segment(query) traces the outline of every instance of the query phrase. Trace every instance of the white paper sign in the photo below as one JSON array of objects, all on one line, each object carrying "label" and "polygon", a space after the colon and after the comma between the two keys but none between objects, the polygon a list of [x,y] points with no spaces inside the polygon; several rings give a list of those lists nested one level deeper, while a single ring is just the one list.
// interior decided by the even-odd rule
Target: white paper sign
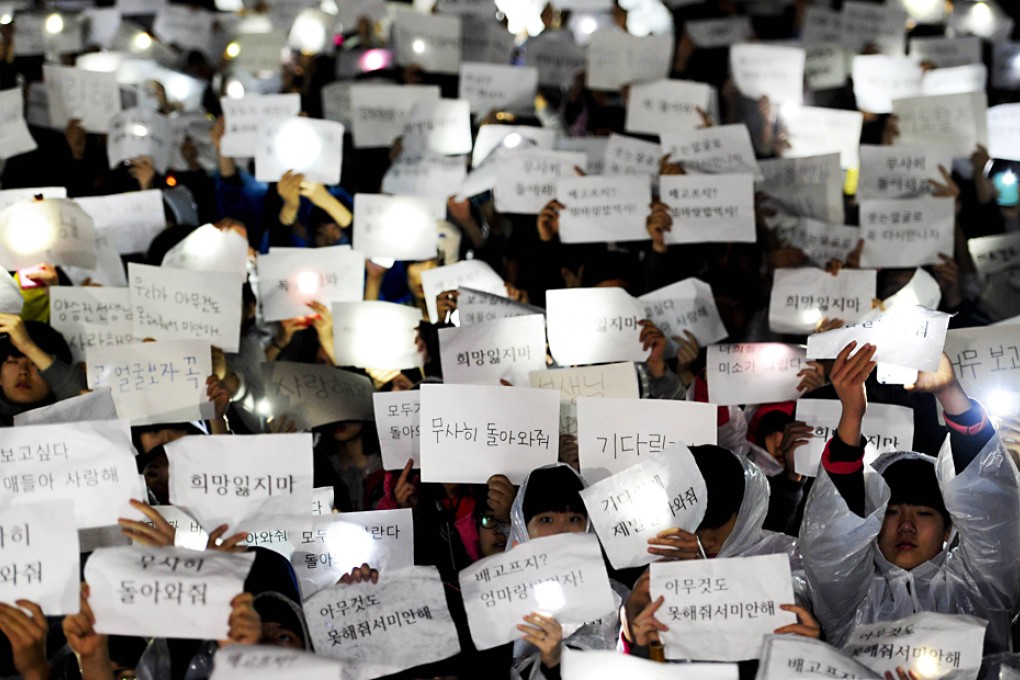
[{"label": "white paper sign", "polygon": [[133,333],[133,316],[129,290],[125,288],[57,286],[50,288],[50,323],[55,330],[59,331],[67,342],[74,362],[84,362],[87,349],[98,346],[105,347],[124,345],[136,342]]},{"label": "white paper sign", "polygon": [[365,563],[389,576],[390,572],[414,566],[414,534],[412,509],[399,509],[329,514],[315,520],[311,530],[301,534],[301,542],[297,543],[291,561],[299,580],[303,599],[307,600],[318,591],[336,584],[340,577]]},{"label": "white paper sign", "polygon": [[287,119],[298,115],[301,107],[299,94],[253,95],[249,94],[239,99],[225,97],[220,100],[225,121],[225,132],[221,141],[221,154],[226,157],[254,157],[259,141],[258,135],[259,127],[275,119]]},{"label": "white paper sign", "polygon": [[270,412],[275,417],[288,416],[300,430],[304,430],[339,421],[358,420],[371,420],[373,385],[367,376],[337,369],[331,366],[298,362],[273,361],[263,364],[265,379],[265,397],[268,401]]},{"label": "white paper sign", "polygon": [[987,86],[988,74],[987,67],[983,64],[969,64],[960,66],[942,68],[926,71],[922,79],[922,95],[929,96],[983,92]]},{"label": "white paper sign", "polygon": [[703,125],[702,117],[696,109],[709,112],[712,93],[711,87],[703,83],[669,79],[631,85],[628,97],[625,130],[632,133],[647,134],[657,134],[693,131]]},{"label": "white paper sign", "polygon": [[839,153],[842,169],[859,167],[858,151],[863,123],[863,114],[858,111],[847,111],[818,107],[787,106],[782,109],[781,120],[786,131],[789,147],[782,152],[784,157],[792,158],[823,155],[829,153]]},{"label": "white paper sign", "polygon": [[920,198],[897,200],[874,200],[860,201],[860,212],[861,236],[866,241],[861,256],[861,265],[865,267],[911,267],[940,262],[939,253],[953,254],[955,213],[953,200],[946,198]]},{"label": "white paper sign", "polygon": [[211,224],[205,224],[195,230],[167,252],[160,266],[191,271],[233,273],[246,276],[249,244],[245,238],[232,229],[219,229]]},{"label": "white paper sign", "polygon": [[101,634],[154,636],[164,638],[227,639],[232,599],[244,591],[244,581],[255,559],[254,553],[240,554],[211,551],[195,551],[174,547],[136,547],[97,548],[85,565],[85,579],[90,589],[89,602],[95,616],[95,630]]},{"label": "white paper sign", "polygon": [[479,128],[472,153],[471,162],[472,167],[477,169],[487,159],[493,156],[496,149],[523,149],[532,148],[552,150],[557,144],[557,135],[554,130],[531,126],[519,126],[495,124],[485,124]]},{"label": "white paper sign", "polygon": [[1015,89],[1020,86],[1020,43],[1003,41],[993,46],[993,56],[992,87],[999,89]]},{"label": "white paper sign", "polygon": [[100,420],[114,420],[118,418],[110,389],[105,387],[96,389],[74,397],[58,401],[53,404],[23,412],[14,416],[14,426],[69,423]]},{"label": "white paper sign", "polygon": [[575,43],[569,31],[547,31],[534,38],[529,39],[525,53],[525,65],[537,68],[539,72],[539,83],[545,86],[563,87],[569,85],[578,73],[586,69],[587,57],[585,48]]},{"label": "white paper sign", "polygon": [[76,202],[66,199],[46,199],[42,201],[22,201],[14,204],[0,212],[0,262],[9,270],[31,267],[43,262],[58,265],[70,265],[84,267],[94,267],[96,263],[95,231],[93,221],[89,216]]},{"label": "white paper sign", "polygon": [[989,140],[989,154],[994,158],[1020,161],[1020,104],[1003,104],[989,109],[987,113],[987,120]]},{"label": "white paper sign", "polygon": [[461,25],[459,17],[427,14],[408,9],[401,8],[396,11],[393,26],[393,39],[396,45],[395,56],[397,63],[404,66],[415,64],[420,65],[426,72],[457,74],[461,59]]},{"label": "white paper sign", "polygon": [[651,180],[659,174],[659,146],[655,143],[641,140],[636,138],[612,133],[609,138],[605,150],[603,174],[607,176],[638,176],[647,178]]},{"label": "white paper sign", "polygon": [[6,159],[36,150],[38,147],[29,131],[24,115],[24,108],[23,93],[20,87],[0,92],[0,157]]},{"label": "white paper sign", "polygon": [[879,675],[846,656],[835,648],[821,641],[794,635],[765,635],[758,674],[755,680],[787,680],[794,677],[809,680],[823,680],[834,677],[854,678],[858,680],[882,680]]},{"label": "white paper sign", "polygon": [[[707,499],[707,486],[694,459],[686,445],[672,445],[659,455],[654,456],[583,489],[580,493],[591,522],[614,568],[621,569],[645,565],[657,559],[647,551],[648,540],[667,528],[676,527],[692,533],[699,526],[705,514]],[[703,404],[711,411],[716,407]]]},{"label": "white paper sign", "polygon": [[156,170],[161,173],[166,173],[174,140],[170,120],[157,112],[143,110],[135,108],[117,113],[110,120],[107,141],[107,153],[111,169],[121,163],[145,156],[151,159]]},{"label": "white paper sign", "polygon": [[238,55],[234,59],[233,64],[239,67],[256,74],[263,72],[277,72],[281,66],[283,50],[287,48],[288,36],[282,31],[271,30],[265,33],[237,35],[232,42],[237,45]]},{"label": "white paper sign", "polygon": [[459,325],[464,326],[494,321],[501,319],[540,314],[544,315],[544,310],[535,306],[515,301],[503,296],[484,292],[465,287],[459,287],[457,302],[457,313]]},{"label": "white paper sign", "polygon": [[644,361],[648,356],[638,339],[640,330],[637,322],[645,318],[644,305],[620,288],[573,288],[547,291],[547,327],[549,346],[554,359],[561,366],[594,364],[618,361]]},{"label": "white paper sign", "polygon": [[681,664],[664,664],[611,650],[577,650],[565,646],[563,653],[561,671],[563,680],[617,680],[621,678],[640,678],[644,680],[739,680],[738,667],[734,664],[689,663]]},{"label": "white paper sign", "polygon": [[41,502],[19,503],[0,506],[0,552],[5,577],[0,582],[0,601],[13,605],[16,600],[26,599],[38,604],[46,615],[53,616],[77,613],[79,606],[79,550],[78,533],[74,524],[67,520],[75,515],[74,501],[68,499],[56,499]]},{"label": "white paper sign", "polygon": [[335,358],[337,365],[382,369],[402,369],[420,366],[422,359],[416,347],[416,333],[421,320],[420,312],[417,308],[381,301],[335,302],[332,308]]},{"label": "white paper sign", "polygon": [[168,5],[157,10],[153,25],[153,32],[164,42],[186,50],[198,50],[204,52],[207,58],[218,56],[214,54],[214,16],[210,13],[196,8],[176,5]]},{"label": "white paper sign", "polygon": [[580,243],[617,242],[647,240],[648,235],[645,223],[651,201],[651,188],[649,180],[639,176],[565,177],[557,182],[556,199],[565,206],[560,212],[560,238],[562,243]]},{"label": "white paper sign", "polygon": [[754,208],[754,177],[748,174],[684,175],[663,176],[660,181],[660,199],[669,206],[673,219],[672,229],[664,235],[667,244],[718,242],[743,242],[752,243],[756,241]]},{"label": "white paper sign", "polygon": [[[981,664],[982,651],[987,621],[971,616],[922,612],[903,619],[860,625],[855,628],[843,648],[843,652],[878,673],[895,673],[898,666],[915,674],[923,672],[926,677],[977,677]],[[890,659],[881,654],[880,649],[891,644],[897,649],[909,650],[910,661],[904,661],[898,654]]]},{"label": "white paper sign", "polygon": [[147,190],[92,197],[82,197],[75,200],[93,220],[97,236],[107,236],[116,250],[120,254],[142,253],[146,252],[155,236],[166,227],[166,220],[164,214],[162,192],[158,190]]},{"label": "white paper sign", "polygon": [[223,524],[229,525],[230,533],[294,526],[306,527],[312,523],[307,511],[312,501],[312,439],[310,433],[292,434],[239,435],[230,437],[185,437],[165,445],[169,463],[170,503],[188,512],[209,532]]},{"label": "white paper sign", "polygon": [[667,78],[672,63],[673,41],[670,36],[635,36],[622,31],[601,31],[594,34],[587,50],[586,76],[588,89],[597,90],[618,90],[627,84]]},{"label": "white paper sign", "polygon": [[237,352],[239,347],[242,306],[241,289],[244,279],[243,275],[214,272],[192,272],[183,277],[175,270],[132,263],[128,267],[131,303],[133,308],[133,334],[137,339],[152,338],[159,340],[203,340],[228,352]]},{"label": "white paper sign", "polygon": [[842,225],[844,221],[843,190],[843,174],[840,168],[840,158],[839,153],[813,157],[765,160],[758,164],[765,177],[764,181],[757,185],[756,189],[768,195],[770,199],[785,210],[795,215],[812,218],[836,225]]},{"label": "white paper sign", "polygon": [[1016,267],[1020,264],[1020,233],[1012,233],[974,238],[967,240],[967,246],[977,272],[985,277],[995,273]]},{"label": "white paper sign", "polygon": [[402,139],[403,146],[411,151],[427,151],[447,155],[458,155],[470,153],[472,149],[471,132],[471,122],[468,102],[464,100],[453,100],[444,99],[437,101],[428,101],[418,102],[411,111],[405,124]]},{"label": "white paper sign", "polygon": [[99,346],[87,349],[88,388],[110,387],[120,417],[131,421],[132,425],[186,421],[211,417],[212,411],[206,396],[206,379],[212,373],[210,347],[208,342],[193,340],[179,340],[106,347]]},{"label": "white paper sign", "polygon": [[743,344],[709,345],[706,363],[709,401],[722,406],[769,403],[793,400],[800,396],[797,387],[801,379],[797,374],[806,367],[807,361],[804,350],[798,346],[775,343],[751,343]]},{"label": "white paper sign", "polygon": [[556,185],[559,178],[576,176],[575,167],[585,168],[587,162],[585,154],[576,152],[528,149],[509,153],[499,154],[496,159],[496,180],[494,189],[496,210],[502,212],[537,215],[547,202],[555,198]]},{"label": "white paper sign", "polygon": [[501,25],[491,21],[488,17],[468,16],[462,16],[461,33],[461,46],[462,60],[466,62],[477,62],[501,64],[507,64],[515,48],[514,36]]},{"label": "white paper sign", "polygon": [[983,399],[988,403],[995,401],[995,392],[1020,392],[1020,357],[1016,335],[1016,328],[1008,325],[955,329],[946,334],[945,351],[953,364],[955,373],[966,391],[978,399]]},{"label": "white paper sign", "polygon": [[899,117],[897,144],[914,145],[950,143],[956,156],[969,158],[978,144],[988,145],[987,110],[987,95],[983,92],[897,99],[893,102],[892,113]]},{"label": "white paper sign", "polygon": [[940,179],[939,167],[952,168],[952,148],[943,145],[899,146],[860,145],[860,171],[857,194],[859,200],[911,198],[929,195],[931,191],[930,178]]},{"label": "white paper sign", "polygon": [[688,445],[715,444],[717,440],[715,404],[672,400],[645,399],[577,398],[579,456],[582,475],[590,482],[600,481],[643,462],[652,454],[659,454],[677,443]]},{"label": "white paper sign", "polygon": [[466,286],[488,293],[505,296],[506,290],[503,280],[482,260],[464,260],[454,264],[423,271],[421,277],[430,322],[435,323],[446,320],[439,319],[436,304],[436,296],[442,292]]},{"label": "white paper sign", "polygon": [[287,118],[268,118],[257,127],[257,142],[255,146],[256,180],[266,182],[276,182],[289,170],[302,174],[307,181],[330,185],[340,184],[344,131],[344,126],[337,122],[303,117]]},{"label": "white paper sign", "polygon": [[82,125],[88,132],[101,133],[108,132],[111,118],[121,110],[120,92],[116,74],[112,72],[103,73],[68,67],[49,64],[44,64],[43,70],[49,101],[49,112],[51,123],[54,127],[63,130],[71,119],[79,119]]},{"label": "white paper sign", "polygon": [[377,194],[356,194],[354,204],[354,245],[367,258],[392,258],[398,260],[427,260],[435,257],[438,234],[434,207],[425,199],[406,196],[388,196]]},{"label": "white paper sign", "polygon": [[892,113],[892,101],[919,95],[923,71],[915,61],[907,57],[880,55],[858,55],[853,58],[852,71],[854,91],[858,109],[872,113]]},{"label": "white paper sign", "polygon": [[847,81],[849,69],[845,49],[838,44],[814,45],[806,47],[805,74],[808,89],[812,91],[825,90],[843,87]]},{"label": "white paper sign", "polygon": [[720,317],[710,285],[696,278],[692,277],[645,294],[638,299],[645,304],[645,316],[649,319],[666,335],[668,343],[667,353],[675,355],[678,347],[673,337],[678,336],[686,340],[685,332],[690,332],[703,348],[727,337],[728,333]]},{"label": "white paper sign", "polygon": [[0,190],[0,210],[5,209],[18,202],[31,199],[40,194],[44,198],[67,198],[67,191],[65,187],[37,187],[35,188],[13,189]]},{"label": "white paper sign", "polygon": [[453,656],[460,652],[457,630],[448,610],[444,587],[436,568],[421,566],[386,574],[378,584],[365,583],[337,586],[321,591],[303,605],[317,654],[341,660],[343,680],[369,680]]},{"label": "white paper sign", "polygon": [[805,7],[801,32],[801,41],[806,46],[815,46],[841,42],[841,31],[842,17],[841,13],[823,5],[811,5]]},{"label": "white paper sign", "polygon": [[282,671],[305,680],[340,680],[342,676],[341,665],[336,661],[308,652],[268,645],[231,645],[217,650],[214,659],[214,668],[209,680],[275,680]]},{"label": "white paper sign", "polygon": [[135,465],[135,454],[127,422],[118,420],[19,427],[6,429],[4,436],[4,455],[0,461],[0,474],[7,481],[0,496],[0,501],[14,506],[52,500],[74,500],[74,514],[61,517],[66,524],[81,529],[113,525],[130,499],[141,499],[143,491]]},{"label": "white paper sign", "polygon": [[455,195],[467,177],[466,157],[460,156],[449,157],[431,152],[409,152],[405,151],[391,164],[384,175],[381,188],[384,193],[417,196],[426,198],[445,197]]},{"label": "white paper sign", "polygon": [[688,174],[760,173],[747,125],[736,124],[706,128],[679,133],[666,133],[661,135],[661,150],[663,155],[668,155],[670,162],[681,163]]},{"label": "white paper sign", "polygon": [[858,227],[831,225],[821,221],[808,218],[799,218],[789,234],[788,244],[801,249],[816,266],[823,266],[833,259],[844,261],[849,253],[857,244],[862,235]]},{"label": "white paper sign", "polygon": [[[870,403],[863,420],[862,432],[867,440],[865,461],[870,463],[879,453],[909,450],[913,448],[914,421],[913,410],[908,407],[886,404]],[[795,449],[795,471],[799,474],[813,477],[817,475],[826,443],[835,435],[842,412],[841,403],[837,400],[815,399],[802,399],[797,401],[796,418],[812,427],[812,438],[804,445]]]},{"label": "white paper sign", "polygon": [[558,449],[558,430],[559,396],[550,391],[527,387],[455,385],[423,385],[421,389],[421,458],[423,482],[484,483],[494,474],[504,474],[518,485],[532,469],[556,462]]},{"label": "white paper sign", "polygon": [[558,391],[562,401],[576,402],[579,397],[600,398],[639,399],[639,389],[636,372],[633,363],[618,363],[595,366],[548,370],[531,373],[530,382],[533,387]]},{"label": "white paper sign", "polygon": [[911,38],[909,45],[909,55],[919,62],[927,62],[940,69],[950,67],[981,63],[982,57],[982,50],[981,39],[977,37],[956,37],[926,36]]},{"label": "white paper sign", "polygon": [[414,460],[413,468],[420,468],[420,391],[377,392],[372,395],[374,407],[374,418],[379,438],[384,470],[401,470],[410,458]]},{"label": "white paper sign", "polygon": [[874,45],[882,54],[903,55],[906,47],[906,32],[907,12],[900,8],[888,5],[882,6],[860,0],[847,0],[843,5],[841,21],[841,31],[842,43],[845,48],[856,53],[862,52],[870,45]]},{"label": "white paper sign", "polygon": [[871,309],[871,301],[877,297],[877,272],[873,270],[861,270],[843,269],[835,276],[823,270],[814,268],[780,269],[775,270],[769,308],[769,326],[772,332],[805,335],[813,333],[818,322],[823,318],[840,319],[846,322],[855,322]]},{"label": "white paper sign", "polygon": [[946,332],[951,315],[922,307],[918,306],[912,308],[902,307],[884,313],[877,310],[856,323],[841,328],[809,336],[807,344],[807,358],[812,359],[833,359],[850,341],[856,341],[858,349],[867,342],[876,346],[875,361],[932,372],[937,369],[943,346],[946,340]]},{"label": "white paper sign", "polygon": [[803,48],[752,43],[736,44],[730,48],[730,66],[733,79],[738,89],[744,96],[756,100],[766,95],[774,105],[788,103],[800,104],[803,100],[804,74],[806,55]]},{"label": "white paper sign", "polygon": [[544,316],[540,315],[528,315],[457,327],[439,329],[438,333],[444,382],[448,384],[490,384],[499,385],[502,379],[513,385],[527,385],[529,372],[544,369],[546,364],[546,341]]},{"label": "white paper sign", "polygon": [[271,248],[269,254],[260,256],[258,260],[259,278],[259,296],[265,321],[273,321],[306,316],[312,313],[307,303],[318,301],[328,306],[333,303],[360,301],[364,295],[364,279],[365,255],[359,252],[338,245],[324,248]]},{"label": "white paper sign", "polygon": [[578,624],[609,615],[614,607],[612,593],[598,541],[593,534],[566,533],[527,541],[506,552],[483,559],[461,571],[459,580],[473,641],[478,649],[488,649],[520,638],[522,634],[516,627],[527,614],[537,611],[554,616],[560,624]]},{"label": "white paper sign", "polygon": [[739,661],[758,658],[763,636],[784,625],[796,623],[795,614],[781,610],[780,605],[795,604],[789,560],[785,553],[750,557],[652,563],[650,591],[653,600],[664,595],[665,601],[657,617],[670,629],[660,634],[668,658],[719,661]]},{"label": "white paper sign", "polygon": [[461,64],[459,83],[459,98],[469,102],[471,112],[484,114],[491,110],[532,110],[534,106],[534,99],[538,84],[539,72],[537,68],[473,62]]},{"label": "white paper sign", "polygon": [[702,48],[709,48],[726,47],[751,38],[753,33],[750,18],[745,16],[735,16],[722,19],[714,19],[692,20],[685,22],[684,27],[697,47]]}]

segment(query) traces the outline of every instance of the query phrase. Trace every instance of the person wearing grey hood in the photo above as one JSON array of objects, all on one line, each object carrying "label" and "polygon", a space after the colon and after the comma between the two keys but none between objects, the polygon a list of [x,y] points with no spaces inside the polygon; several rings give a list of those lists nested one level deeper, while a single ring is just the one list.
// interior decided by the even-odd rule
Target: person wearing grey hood
[{"label": "person wearing grey hood", "polygon": [[862,421],[867,405],[864,384],[876,366],[874,345],[850,343],[836,357],[830,378],[843,406],[837,431],[823,452],[822,467],[808,498],[800,536],[803,559],[817,615],[830,644],[844,645],[855,626],[901,618],[920,612],[974,615],[987,620],[985,654],[1010,650],[1009,624],[1016,610],[1020,571],[1020,477],[982,406],[968,397],[955,375],[949,358],[943,354],[936,372],[920,372],[910,391],[932,393],[942,406],[949,435],[937,458],[906,451],[882,455],[869,466],[865,465]]}]

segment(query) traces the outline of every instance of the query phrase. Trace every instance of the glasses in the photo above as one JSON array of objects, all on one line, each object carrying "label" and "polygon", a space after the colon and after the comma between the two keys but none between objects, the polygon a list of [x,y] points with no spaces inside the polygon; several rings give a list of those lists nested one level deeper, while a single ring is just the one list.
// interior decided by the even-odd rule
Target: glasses
[{"label": "glasses", "polygon": [[499,524],[494,513],[489,512],[482,514],[479,520],[479,524],[482,528],[491,529],[495,529],[499,527]]}]

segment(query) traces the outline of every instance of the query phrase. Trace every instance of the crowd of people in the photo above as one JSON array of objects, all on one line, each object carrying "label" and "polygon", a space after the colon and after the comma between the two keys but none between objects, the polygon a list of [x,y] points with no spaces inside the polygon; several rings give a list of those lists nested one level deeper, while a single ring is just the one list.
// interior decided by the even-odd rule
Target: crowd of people
[{"label": "crowd of people", "polygon": [[[707,510],[696,531],[669,528],[648,541],[646,562],[787,555],[796,599],[781,606],[798,620],[775,631],[843,646],[856,626],[927,612],[973,615],[988,622],[983,654],[996,661],[981,677],[998,678],[1000,666],[1020,667],[1012,656],[1020,589],[1020,413],[997,418],[965,391],[948,355],[906,387],[876,381],[875,344],[850,342],[834,359],[811,361],[799,376],[802,396],[839,401],[841,412],[815,478],[795,471],[795,454],[815,436],[814,428],[795,417],[795,402],[718,407],[718,444],[689,447],[707,488]],[[29,127],[39,149],[4,160],[0,188],[65,187],[70,199],[155,189],[166,192],[166,225],[145,252],[122,253],[122,260],[160,266],[168,252],[203,223],[247,239],[251,281],[244,284],[240,351],[214,353],[205,393],[216,409],[211,420],[134,425],[132,437],[147,497],[131,505],[148,520],[121,519],[121,536],[144,546],[174,546],[176,528],[152,506],[170,506],[170,472],[165,445],[183,438],[296,432],[294,413],[267,418],[260,409],[263,364],[280,361],[335,365],[331,306],[315,301],[306,316],[275,322],[263,320],[256,280],[259,257],[274,248],[316,248],[352,243],[354,194],[380,194],[385,173],[406,153],[398,137],[388,148],[356,148],[346,135],[340,185],[324,186],[289,170],[274,183],[257,182],[251,161],[219,153],[226,127],[221,102],[232,74],[229,58],[169,46],[180,70],[204,83],[201,111],[209,118],[209,140],[186,137],[179,151],[185,165],[160,173],[146,156],[110,167],[105,140],[72,118],[63,130]],[[648,567],[609,571],[617,605],[598,625],[568,625],[539,610],[520,621],[517,643],[480,651],[473,644],[456,579],[465,567],[531,540],[593,529],[585,505],[576,431],[559,434],[558,463],[533,470],[518,487],[502,474],[483,484],[423,483],[412,459],[403,469],[384,469],[378,432],[372,420],[344,420],[314,427],[314,487],[331,487],[333,512],[410,509],[414,517],[414,564],[435,566],[443,580],[463,651],[455,657],[390,676],[402,678],[559,678],[563,648],[602,649],[655,660],[661,648],[663,597],[652,599]],[[656,196],[644,217],[647,241],[567,244],[559,239],[563,197],[549,201],[538,214],[500,214],[490,190],[464,197],[451,190],[439,233],[447,243],[434,259],[366,264],[364,299],[399,303],[421,310],[417,346],[421,367],[337,367],[370,376],[377,392],[413,390],[443,381],[439,330],[453,326],[460,292],[444,290],[434,299],[439,321],[430,323],[422,273],[463,260],[482,260],[504,279],[507,298],[541,308],[550,289],[618,287],[636,296],[694,276],[708,284],[730,343],[805,342],[768,328],[769,297],[775,270],[814,266],[833,272],[860,268],[863,239],[839,258],[818,263],[776,228],[783,217],[768,195],[755,195],[755,243],[669,243],[669,235],[680,219]],[[79,613],[54,618],[30,600],[0,602],[0,678],[208,678],[217,647],[257,644],[316,651],[301,605],[305,599],[287,555],[249,543],[226,525],[209,528],[208,550],[257,553],[244,590],[231,602],[228,639],[215,641],[109,636],[96,632],[88,583],[82,582]],[[955,204],[955,248],[925,268],[938,284],[951,329],[991,325],[1020,313],[1014,268],[979,276],[966,241],[1020,230],[1016,191],[1002,181],[1014,161],[992,158],[983,144],[949,167],[931,168],[930,192]],[[767,97],[751,100],[735,88],[725,47],[700,48],[685,29],[685,22],[748,14],[756,41],[797,39],[811,1],[764,3],[706,0],[669,4],[676,47],[669,78],[710,84],[720,95],[714,111],[699,111],[704,126],[745,124],[759,159],[782,158],[788,129]],[[13,428],[16,415],[87,393],[86,371],[74,362],[67,340],[50,326],[49,292],[58,286],[99,285],[51,261],[13,273],[25,300],[21,313],[0,313],[0,421]],[[336,80],[438,85],[445,98],[457,98],[457,77],[405,64],[338,75],[361,54],[388,47],[382,24],[368,15],[340,32],[329,55],[289,51],[280,65],[279,92],[299,93],[303,116],[325,118],[323,88]],[[510,124],[548,129],[564,139],[624,134],[628,85],[617,91],[591,90],[582,71],[562,87],[540,86],[531,108],[481,114],[472,125]],[[634,364],[642,399],[709,401],[705,347],[692,332],[665,332],[646,318],[633,333],[647,358]],[[864,416],[870,403],[898,404],[914,410],[914,442],[865,464]],[[27,88],[42,78],[43,57],[18,56],[19,9],[0,29],[0,89]],[[865,111],[860,144],[895,144],[896,116]],[[816,106],[857,111],[852,83],[809,94]],[[903,287],[915,270],[879,269],[876,307]],[[551,4],[540,14],[546,33],[571,42],[570,13]],[[385,582],[387,572],[367,563],[340,578],[344,584]],[[616,0],[598,30],[628,31],[628,3]],[[161,112],[173,118],[181,107],[159,83],[152,83]],[[903,29],[913,37],[944,35],[945,26],[912,22]],[[848,225],[856,225],[858,205],[850,180],[843,198]],[[663,155],[656,176],[686,175],[684,164]],[[504,64],[524,64],[531,38],[522,36]],[[988,86],[989,103],[1016,102],[1017,92]],[[846,320],[826,314],[815,332],[841,328]],[[497,2],[484,17],[495,25],[506,19]],[[0,488],[0,508],[17,501],[17,494]],[[757,661],[743,661],[740,677],[754,677]],[[905,662],[897,680],[921,677]],[[981,59],[990,63],[993,45],[985,42]],[[200,150],[211,149],[216,156],[203,166]],[[260,1],[247,15],[270,10]],[[152,15],[131,18],[144,27]]]}]

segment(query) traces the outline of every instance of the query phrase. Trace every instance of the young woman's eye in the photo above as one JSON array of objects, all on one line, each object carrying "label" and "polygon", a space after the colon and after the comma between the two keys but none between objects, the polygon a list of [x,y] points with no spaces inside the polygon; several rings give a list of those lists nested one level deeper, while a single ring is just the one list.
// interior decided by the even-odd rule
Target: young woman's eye
[{"label": "young woman's eye", "polygon": [[933,516],[934,512],[926,510],[921,510],[916,513],[920,516],[927,517]]},{"label": "young woman's eye", "polygon": [[585,521],[585,517],[580,515],[572,515],[570,519],[570,522],[575,524],[579,523],[583,523]]},{"label": "young woman's eye", "polygon": [[553,522],[553,518],[551,516],[545,515],[547,516],[541,516],[539,519],[540,523],[544,523],[548,524]]}]

